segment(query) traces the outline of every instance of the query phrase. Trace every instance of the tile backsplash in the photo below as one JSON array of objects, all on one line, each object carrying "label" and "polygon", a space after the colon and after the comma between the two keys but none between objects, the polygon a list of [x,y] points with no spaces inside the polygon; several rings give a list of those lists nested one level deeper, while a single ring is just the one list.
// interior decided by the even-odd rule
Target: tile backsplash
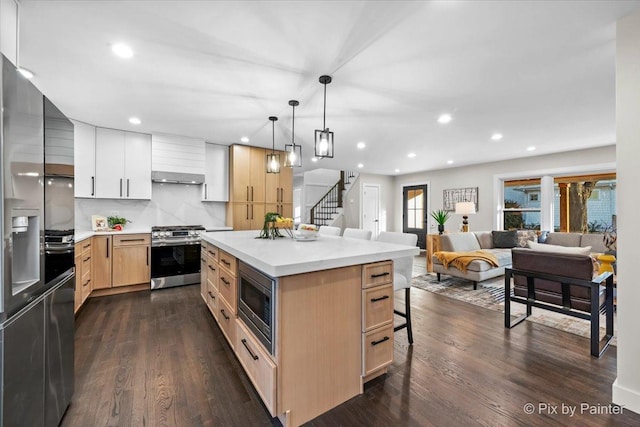
[{"label": "tile backsplash", "polygon": [[222,202],[201,202],[201,185],[152,183],[152,200],[89,199],[75,198],[75,227],[77,231],[86,231],[91,230],[91,215],[111,216],[115,215],[126,218],[133,222],[127,226],[133,228],[147,228],[158,225],[202,225],[207,228],[224,226],[226,217],[226,204]]}]

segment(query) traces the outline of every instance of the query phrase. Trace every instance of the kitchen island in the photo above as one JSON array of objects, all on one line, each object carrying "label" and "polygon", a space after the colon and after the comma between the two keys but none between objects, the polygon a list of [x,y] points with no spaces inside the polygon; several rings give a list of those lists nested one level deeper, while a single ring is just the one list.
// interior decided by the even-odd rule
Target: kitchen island
[{"label": "kitchen island", "polygon": [[[255,238],[260,232],[248,231],[203,233],[202,268],[202,295],[232,348],[272,416],[277,416],[285,426],[302,424],[361,393],[365,382],[384,373],[393,359],[393,258],[418,255],[419,248],[380,242],[320,235],[316,241],[295,241],[287,237],[274,240]],[[243,273],[248,266],[270,277],[273,282],[273,295],[268,300],[272,305],[267,311],[273,314],[270,326],[273,341],[271,348],[258,335],[246,316],[238,317],[244,294],[240,289],[246,285]]]}]

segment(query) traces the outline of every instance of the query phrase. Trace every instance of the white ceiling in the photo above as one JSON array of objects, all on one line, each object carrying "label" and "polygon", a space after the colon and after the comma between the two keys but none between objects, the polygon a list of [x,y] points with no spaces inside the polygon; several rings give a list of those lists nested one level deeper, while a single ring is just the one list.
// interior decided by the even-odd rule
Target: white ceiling
[{"label": "white ceiling", "polygon": [[[20,5],[20,64],[36,73],[33,82],[69,117],[101,126],[148,132],[161,132],[201,138],[220,144],[236,143],[248,135],[251,145],[271,146],[270,115],[276,115],[276,149],[291,141],[291,99],[300,100],[295,123],[296,144],[303,143],[304,168],[355,169],[362,162],[364,172],[392,175],[605,145],[615,144],[615,21],[639,7],[639,1],[463,1],[459,2],[347,1],[45,1],[21,0]],[[333,82],[327,86],[327,125],[335,134],[335,158],[312,163],[314,129],[322,129],[322,86],[317,79],[322,74],[332,75]],[[122,41],[134,48],[135,56],[127,60],[113,56],[110,45]],[[436,121],[441,112],[453,114],[453,122],[443,126]],[[139,127],[127,123],[132,115],[143,120]],[[489,138],[496,131],[505,135],[498,143]],[[365,150],[355,148],[359,140],[368,144]]]}]

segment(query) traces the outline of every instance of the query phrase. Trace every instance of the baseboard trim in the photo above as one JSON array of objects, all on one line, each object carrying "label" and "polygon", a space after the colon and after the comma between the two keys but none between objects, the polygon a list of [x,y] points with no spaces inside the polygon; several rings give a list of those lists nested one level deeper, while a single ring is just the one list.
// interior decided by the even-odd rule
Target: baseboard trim
[{"label": "baseboard trim", "polygon": [[146,290],[150,290],[150,283],[144,283],[142,284],[104,289],[94,290],[89,296],[90,298],[95,297],[114,295],[124,293],[140,291]]},{"label": "baseboard trim", "polygon": [[640,414],[640,392],[638,391],[629,389],[618,384],[618,379],[616,379],[612,386],[612,402],[623,407],[625,411],[629,410],[630,411]]}]

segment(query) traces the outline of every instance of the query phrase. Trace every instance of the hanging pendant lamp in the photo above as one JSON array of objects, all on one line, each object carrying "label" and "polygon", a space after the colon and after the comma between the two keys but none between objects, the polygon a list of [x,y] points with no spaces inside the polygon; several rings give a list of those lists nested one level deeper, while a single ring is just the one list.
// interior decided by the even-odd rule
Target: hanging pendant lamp
[{"label": "hanging pendant lamp", "polygon": [[302,165],[301,158],[302,160],[301,145],[295,145],[295,107],[299,105],[299,101],[295,100],[290,100],[289,103],[292,107],[293,112],[292,117],[292,144],[285,144],[285,152],[284,167],[301,167]]},{"label": "hanging pendant lamp", "polygon": [[272,152],[266,156],[267,164],[267,173],[280,173],[280,155],[275,153],[275,122],[279,119],[274,116],[270,116],[269,119],[272,123]]},{"label": "hanging pendant lamp", "polygon": [[326,125],[326,85],[332,82],[332,76],[324,75],[319,78],[319,82],[324,85],[324,96],[323,119],[323,130],[315,130],[314,138],[315,144],[315,158],[333,158],[334,154],[334,149],[333,134]]}]

